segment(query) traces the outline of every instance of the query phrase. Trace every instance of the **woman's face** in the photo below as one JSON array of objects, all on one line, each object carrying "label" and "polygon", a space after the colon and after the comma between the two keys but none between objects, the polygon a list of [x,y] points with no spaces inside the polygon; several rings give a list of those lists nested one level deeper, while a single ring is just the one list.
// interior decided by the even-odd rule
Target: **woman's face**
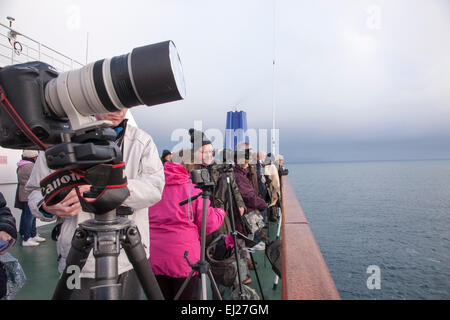
[{"label": "woman's face", "polygon": [[207,144],[196,150],[194,154],[195,158],[195,163],[197,163],[197,164],[201,162],[202,165],[206,166],[210,165],[214,157],[213,156],[213,148],[211,144]]}]

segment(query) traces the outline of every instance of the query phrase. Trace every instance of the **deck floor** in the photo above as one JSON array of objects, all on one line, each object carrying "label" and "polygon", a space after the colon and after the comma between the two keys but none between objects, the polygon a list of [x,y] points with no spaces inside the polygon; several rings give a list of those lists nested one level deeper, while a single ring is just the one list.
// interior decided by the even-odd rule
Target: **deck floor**
[{"label": "deck floor", "polygon": [[[37,247],[23,247],[19,239],[15,246],[10,249],[10,253],[17,258],[25,273],[27,280],[24,286],[16,296],[16,300],[50,300],[58,279],[57,262],[56,243],[50,237],[54,224],[39,227],[37,232],[48,241],[43,242]],[[257,251],[253,254],[264,295],[266,300],[277,300],[281,299],[281,278],[275,290],[273,286],[275,275],[267,258],[264,251]],[[269,223],[269,227],[263,230],[269,235],[270,240],[275,239],[277,225],[274,223]],[[255,272],[251,270],[252,282],[249,286],[256,290],[261,297]]]}]

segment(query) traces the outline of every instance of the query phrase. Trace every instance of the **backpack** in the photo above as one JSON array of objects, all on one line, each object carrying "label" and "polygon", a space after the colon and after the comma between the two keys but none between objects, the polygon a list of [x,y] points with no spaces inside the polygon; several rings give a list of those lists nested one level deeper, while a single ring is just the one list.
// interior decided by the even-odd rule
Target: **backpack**
[{"label": "backpack", "polygon": [[[246,285],[242,284],[243,297],[242,300],[260,300],[260,298],[256,291],[252,288]],[[241,300],[240,296],[239,295],[239,286],[238,286],[231,292],[230,296],[230,300]]]},{"label": "backpack", "polygon": [[230,250],[226,248],[226,240],[227,235],[221,235],[214,239],[211,243],[206,250],[206,258],[210,264],[212,273],[216,282],[224,286],[229,287],[233,285],[237,276],[237,270],[234,253],[234,248]]},{"label": "backpack", "polygon": [[273,271],[281,278],[281,262],[282,264],[281,255],[281,240],[277,240],[273,241],[270,241],[266,243],[265,253],[268,259],[272,266]]}]

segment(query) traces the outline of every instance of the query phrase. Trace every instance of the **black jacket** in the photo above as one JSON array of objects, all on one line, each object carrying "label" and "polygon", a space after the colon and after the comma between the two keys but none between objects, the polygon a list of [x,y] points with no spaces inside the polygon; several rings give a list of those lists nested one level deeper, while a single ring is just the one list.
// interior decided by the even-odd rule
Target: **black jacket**
[{"label": "black jacket", "polygon": [[[221,203],[227,214],[225,216],[222,225],[214,232],[208,235],[206,241],[207,245],[219,235],[222,234],[231,234],[232,230],[232,225],[230,217],[231,212],[228,204],[227,197],[226,181],[223,177],[223,171],[224,165],[214,163],[208,167],[211,179],[215,186],[213,194],[211,198],[211,203],[216,208],[218,203]],[[226,173],[230,178],[230,183],[233,206],[233,210],[236,230],[242,231],[240,220],[239,206],[245,208],[245,204],[235,180],[234,172],[231,171]]]},{"label": "black jacket", "polygon": [[15,239],[17,239],[17,234],[15,218],[12,215],[10,210],[6,205],[6,201],[2,193],[0,191],[0,231],[4,231],[8,233],[9,235]]}]

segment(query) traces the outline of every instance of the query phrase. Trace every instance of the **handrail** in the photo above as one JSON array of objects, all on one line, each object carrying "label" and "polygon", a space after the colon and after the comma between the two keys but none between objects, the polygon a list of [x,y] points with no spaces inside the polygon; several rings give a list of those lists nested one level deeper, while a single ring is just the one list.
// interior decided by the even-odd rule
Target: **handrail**
[{"label": "handrail", "polygon": [[[71,70],[75,68],[82,67],[82,63],[42,43],[15,30],[0,22],[0,40],[6,43],[4,44],[0,43],[2,50],[6,49],[9,55],[8,57],[4,50],[0,55],[7,64],[21,63],[37,60],[47,62],[53,64],[56,62],[60,65],[58,66],[53,65],[54,68],[60,72]],[[16,54],[11,41],[15,39],[10,39],[9,32],[13,32],[20,41],[15,41],[20,44],[21,48],[20,52]],[[52,61],[45,61],[45,59],[49,59]],[[7,45],[9,40],[9,46]]]},{"label": "handrail", "polygon": [[311,230],[309,223],[306,218],[290,182],[287,176],[282,176],[282,267],[282,300],[340,300],[339,294]]}]

